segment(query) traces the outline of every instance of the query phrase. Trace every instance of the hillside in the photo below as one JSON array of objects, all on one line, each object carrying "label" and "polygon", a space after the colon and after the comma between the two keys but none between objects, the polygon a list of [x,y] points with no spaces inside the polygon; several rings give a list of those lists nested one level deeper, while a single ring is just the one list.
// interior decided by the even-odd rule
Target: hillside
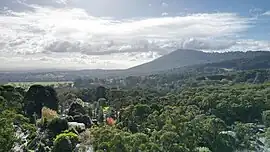
[{"label": "hillside", "polygon": [[200,51],[179,49],[169,54],[163,56],[157,59],[147,63],[126,70],[134,73],[139,72],[143,73],[144,72],[151,72],[167,70],[175,68],[199,64],[210,63],[219,62],[227,60],[230,60],[244,58],[251,58],[257,56],[270,55],[270,52],[262,51],[237,52],[214,53],[208,53]]}]

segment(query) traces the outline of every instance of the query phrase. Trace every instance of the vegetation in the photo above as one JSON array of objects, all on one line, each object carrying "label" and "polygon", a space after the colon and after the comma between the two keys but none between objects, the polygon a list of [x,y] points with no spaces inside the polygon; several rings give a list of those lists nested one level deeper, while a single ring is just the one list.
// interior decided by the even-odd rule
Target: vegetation
[{"label": "vegetation", "polygon": [[54,119],[58,117],[58,116],[57,112],[46,107],[43,107],[41,111],[41,121],[44,122],[50,122]]},{"label": "vegetation", "polygon": [[[58,152],[87,151],[136,152],[140,151],[147,152],[166,152],[170,151],[185,152],[225,152],[248,151],[264,151],[270,144],[270,71],[265,65],[269,59],[263,58],[259,61],[250,58],[242,59],[242,63],[236,63],[236,60],[179,68],[146,76],[134,76],[110,78],[82,78],[75,80],[74,87],[56,88],[51,86],[33,85],[28,89],[7,85],[0,86],[0,152],[13,151],[34,151],[43,152],[51,151]],[[102,81],[102,86],[92,85]]]},{"label": "vegetation", "polygon": [[65,81],[53,82],[55,81],[49,82],[50,81],[42,82],[34,82],[30,81],[32,82],[10,82],[6,84],[9,85],[17,87],[25,88],[27,89],[33,85],[39,85],[48,86],[52,86],[56,88],[61,87],[70,87],[74,84],[73,83],[72,81]]},{"label": "vegetation", "polygon": [[10,115],[12,115],[10,111],[2,111],[0,115],[0,143],[1,149],[0,147],[0,152],[4,152],[8,151],[12,148],[14,143],[15,143],[16,139],[14,131],[14,128],[12,123],[12,119],[9,118]]},{"label": "vegetation", "polygon": [[79,139],[77,134],[76,136],[76,134],[71,132],[66,132],[68,133],[62,133],[58,135],[57,136],[55,140],[54,141],[54,146],[52,151],[55,152],[73,152],[74,148],[75,150],[76,144],[77,144]]}]

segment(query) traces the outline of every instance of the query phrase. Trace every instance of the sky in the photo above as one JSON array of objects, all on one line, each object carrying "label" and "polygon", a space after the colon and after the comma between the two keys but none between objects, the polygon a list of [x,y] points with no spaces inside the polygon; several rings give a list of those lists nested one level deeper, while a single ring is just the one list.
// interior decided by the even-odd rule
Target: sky
[{"label": "sky", "polygon": [[210,52],[245,51],[270,50],[270,0],[166,0],[46,0],[0,0],[0,70],[48,69],[123,69],[138,65],[155,59],[178,49],[193,49]]}]

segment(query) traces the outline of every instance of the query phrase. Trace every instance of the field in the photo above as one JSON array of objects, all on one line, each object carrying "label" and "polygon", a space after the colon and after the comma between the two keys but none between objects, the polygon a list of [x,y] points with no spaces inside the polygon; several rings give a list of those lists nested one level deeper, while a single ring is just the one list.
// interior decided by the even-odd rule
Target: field
[{"label": "field", "polygon": [[37,85],[37,84],[45,86],[52,86],[56,88],[60,87],[73,86],[73,82],[71,81],[62,81],[56,82],[57,81],[53,82],[10,82],[5,85],[10,85],[19,87],[28,88],[32,85]]}]

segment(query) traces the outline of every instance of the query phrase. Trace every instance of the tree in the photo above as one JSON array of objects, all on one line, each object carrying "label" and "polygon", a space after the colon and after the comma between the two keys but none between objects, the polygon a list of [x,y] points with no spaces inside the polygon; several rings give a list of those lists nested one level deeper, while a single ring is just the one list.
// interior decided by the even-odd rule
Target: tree
[{"label": "tree", "polygon": [[255,124],[247,123],[249,124],[240,123],[236,123],[234,126],[234,131],[236,134],[236,140],[237,150],[246,150],[257,151],[261,151],[260,147],[260,143],[261,143],[259,140],[258,134],[255,133],[256,128]]},{"label": "tree", "polygon": [[137,122],[141,122],[145,120],[146,120],[146,119],[151,112],[151,109],[148,105],[144,104],[140,104],[136,105],[133,111],[133,115],[136,121]]},{"label": "tree", "polygon": [[77,101],[79,100],[77,100],[73,102],[70,106],[68,113],[68,115],[72,116],[79,115],[85,115],[87,113],[82,104],[84,103]]},{"label": "tree", "polygon": [[65,132],[67,133],[64,133],[57,135],[55,140],[54,141],[53,152],[73,152],[76,146],[79,141],[79,137],[75,133],[69,132]]},{"label": "tree", "polygon": [[[4,109],[9,109],[16,110],[16,112],[21,113],[22,113],[23,101],[23,91],[21,95],[21,88],[17,88],[16,90],[13,86],[4,86],[2,91],[0,91],[0,97],[3,99],[0,99],[1,102]],[[17,91],[18,90],[20,91]]]},{"label": "tree", "polygon": [[185,152],[189,150],[185,147],[186,146],[180,144],[179,141],[179,137],[177,133],[168,131],[169,132],[165,132],[161,135],[160,140],[162,147],[163,151],[172,151]]},{"label": "tree", "polygon": [[105,98],[106,100],[106,88],[102,86],[98,86],[100,87],[97,87],[96,92],[96,101],[97,101],[101,98]]},{"label": "tree", "polygon": [[28,117],[32,117],[32,116],[35,112],[39,118],[41,115],[41,110],[43,106],[45,106],[56,111],[58,111],[58,100],[56,92],[52,87],[46,86],[46,87],[39,85],[32,85],[27,92],[24,98],[25,109],[26,115],[27,113]]},{"label": "tree", "polygon": [[52,134],[54,137],[64,131],[68,129],[69,128],[68,123],[69,122],[65,119],[57,118],[55,118],[49,122],[48,125],[48,129]]},{"label": "tree", "polygon": [[76,101],[77,97],[74,93],[68,92],[63,92],[59,94],[58,95],[59,101],[59,105],[61,108],[61,113],[65,113],[66,111],[72,103],[72,102]]},{"label": "tree", "polygon": [[0,115],[0,152],[5,152],[10,151],[14,144],[16,140],[15,131],[14,127],[13,126],[13,119],[14,113],[10,111],[2,111]]}]

